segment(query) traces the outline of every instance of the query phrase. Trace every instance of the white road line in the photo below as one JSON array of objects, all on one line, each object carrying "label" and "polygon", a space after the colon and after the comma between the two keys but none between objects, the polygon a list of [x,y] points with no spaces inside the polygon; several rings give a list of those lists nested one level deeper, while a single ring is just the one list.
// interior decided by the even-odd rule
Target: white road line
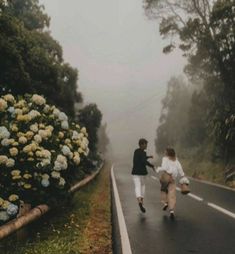
[{"label": "white road line", "polygon": [[120,233],[121,239],[122,253],[128,254],[132,254],[130,243],[128,235],[125,221],[121,205],[119,194],[117,188],[116,182],[113,169],[114,168],[113,164],[111,170],[111,175],[113,187],[115,202],[117,211],[117,215],[118,219]]},{"label": "white road line", "polygon": [[191,193],[188,193],[190,194],[186,194],[196,200],[200,201],[204,201],[202,200],[204,199]]},{"label": "white road line", "polygon": [[152,179],[157,180],[157,177],[153,176],[151,176]]},{"label": "white road line", "polygon": [[235,214],[223,208],[212,203],[208,203],[208,207],[209,206],[227,215],[235,219]]}]

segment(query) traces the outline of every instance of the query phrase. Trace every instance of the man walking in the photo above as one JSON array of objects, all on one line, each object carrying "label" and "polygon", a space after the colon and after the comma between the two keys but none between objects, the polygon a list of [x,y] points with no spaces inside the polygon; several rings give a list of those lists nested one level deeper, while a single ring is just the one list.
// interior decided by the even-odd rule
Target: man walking
[{"label": "man walking", "polygon": [[145,150],[146,150],[148,141],[146,139],[142,138],[139,141],[139,148],[135,150],[133,160],[133,167],[132,172],[135,188],[135,192],[138,203],[141,211],[145,214],[146,210],[143,205],[144,196],[145,192],[145,180],[146,176],[148,173],[146,167],[147,166],[151,167],[153,170],[155,166],[148,162],[148,158],[153,158],[153,156],[147,156]]}]

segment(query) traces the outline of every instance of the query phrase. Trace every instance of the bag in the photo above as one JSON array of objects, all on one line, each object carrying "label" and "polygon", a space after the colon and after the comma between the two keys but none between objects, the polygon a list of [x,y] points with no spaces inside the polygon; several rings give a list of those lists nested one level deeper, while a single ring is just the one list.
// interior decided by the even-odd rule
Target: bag
[{"label": "bag", "polygon": [[185,184],[180,184],[181,192],[184,196],[185,195],[189,193],[190,193],[189,185],[184,183]]},{"label": "bag", "polygon": [[173,178],[172,180],[172,175],[169,174],[165,171],[164,170],[160,177],[160,182],[164,184],[170,184],[168,183],[172,182]]}]

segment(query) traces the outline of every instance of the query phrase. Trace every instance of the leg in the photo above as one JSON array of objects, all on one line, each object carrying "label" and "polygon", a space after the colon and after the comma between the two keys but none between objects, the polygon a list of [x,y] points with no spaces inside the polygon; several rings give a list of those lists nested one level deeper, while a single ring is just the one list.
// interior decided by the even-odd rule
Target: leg
[{"label": "leg", "polygon": [[168,191],[168,201],[170,213],[170,217],[173,221],[175,217],[174,213],[174,209],[176,204],[176,186],[175,182],[173,182],[169,184]]},{"label": "leg", "polygon": [[136,175],[134,175],[133,178],[134,183],[135,187],[135,194],[138,201],[141,200],[142,196],[141,198],[141,184],[140,177]]}]

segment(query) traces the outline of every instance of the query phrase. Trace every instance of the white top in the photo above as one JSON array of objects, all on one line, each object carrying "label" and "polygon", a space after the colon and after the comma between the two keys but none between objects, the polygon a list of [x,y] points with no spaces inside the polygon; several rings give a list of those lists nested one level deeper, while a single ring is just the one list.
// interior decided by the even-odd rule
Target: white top
[{"label": "white top", "polygon": [[169,175],[170,173],[175,180],[179,174],[182,178],[184,176],[184,172],[180,163],[177,158],[175,161],[169,159],[168,157],[163,157],[162,162],[162,163],[161,167],[158,167],[156,171],[158,174],[161,171],[166,171]]}]

